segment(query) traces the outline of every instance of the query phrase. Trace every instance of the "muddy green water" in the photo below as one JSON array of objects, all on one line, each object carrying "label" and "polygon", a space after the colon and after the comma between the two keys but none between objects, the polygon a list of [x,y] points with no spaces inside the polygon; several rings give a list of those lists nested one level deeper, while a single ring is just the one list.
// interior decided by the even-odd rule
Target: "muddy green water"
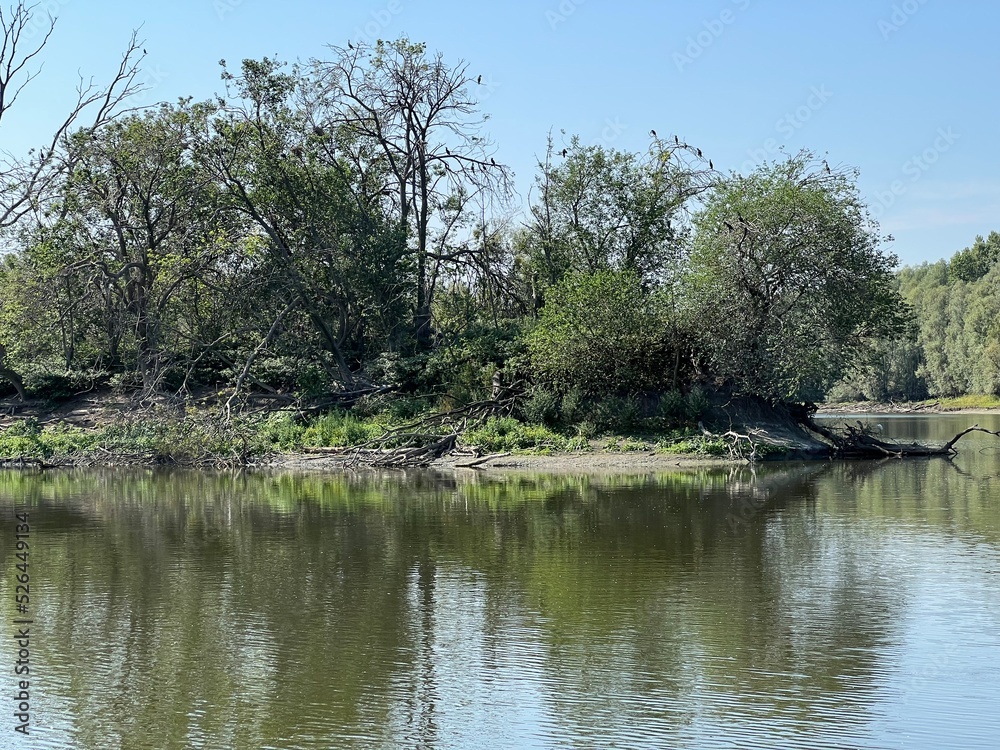
[{"label": "muddy green water", "polygon": [[[146,472],[0,473],[0,717],[0,747],[61,748],[716,748],[1000,748],[1000,439],[971,435],[955,460],[790,464],[639,476],[447,476],[424,473],[371,476],[241,476]],[[30,738],[14,732],[16,706],[15,511],[30,513]],[[996,417],[879,418],[887,434],[944,440],[974,421],[1000,429]]]}]

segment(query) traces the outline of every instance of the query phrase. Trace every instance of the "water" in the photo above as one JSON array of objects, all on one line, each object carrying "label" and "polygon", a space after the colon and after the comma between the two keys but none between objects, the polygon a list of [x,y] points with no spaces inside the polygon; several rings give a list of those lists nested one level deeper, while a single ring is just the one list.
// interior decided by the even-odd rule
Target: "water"
[{"label": "water", "polygon": [[[1,622],[11,635],[0,640],[0,747],[63,748],[804,748],[997,748],[1000,738],[1000,438],[971,434],[955,460],[791,464],[642,476],[446,476],[423,473],[370,476],[239,476],[146,472],[0,473]],[[14,733],[14,509],[30,512],[31,738]],[[974,421],[998,430],[997,417],[879,418],[887,434],[943,441]]]}]

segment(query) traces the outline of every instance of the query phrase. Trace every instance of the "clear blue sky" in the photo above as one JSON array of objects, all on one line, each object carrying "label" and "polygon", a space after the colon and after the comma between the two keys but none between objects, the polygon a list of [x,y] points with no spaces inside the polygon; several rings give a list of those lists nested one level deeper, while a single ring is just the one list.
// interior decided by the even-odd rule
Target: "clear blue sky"
[{"label": "clear blue sky", "polygon": [[716,169],[744,171],[762,158],[810,147],[833,164],[859,167],[861,189],[895,243],[890,247],[907,264],[947,257],[1000,225],[1000,149],[997,137],[1000,5],[969,0],[844,0],[823,3],[755,0],[669,1],[549,0],[484,3],[419,0],[356,0],[350,3],[307,0],[180,0],[158,3],[87,0],[42,0],[59,18],[40,76],[0,128],[0,147],[20,153],[45,132],[71,99],[78,73],[106,81],[133,28],[140,26],[148,54],[144,72],[152,87],[147,102],[189,95],[203,99],[220,89],[217,61],[276,55],[289,61],[324,55],[326,43],[343,44],[349,39],[408,36],[455,61],[464,60],[490,84],[483,106],[492,116],[490,130],[503,160],[514,168],[520,193],[526,195],[549,128],[626,150],[645,150],[652,127],[661,135],[679,133],[714,159]]}]

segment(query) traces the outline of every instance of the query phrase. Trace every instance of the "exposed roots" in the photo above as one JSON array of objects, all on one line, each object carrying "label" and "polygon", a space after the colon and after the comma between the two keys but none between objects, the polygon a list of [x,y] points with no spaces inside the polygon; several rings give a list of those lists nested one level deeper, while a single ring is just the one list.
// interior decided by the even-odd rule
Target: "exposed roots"
[{"label": "exposed roots", "polygon": [[980,432],[1000,437],[1000,432],[990,430],[974,425],[960,432],[945,444],[940,446],[912,443],[907,444],[883,440],[877,437],[871,427],[859,421],[854,425],[845,425],[842,432],[836,432],[809,419],[805,424],[807,428],[822,436],[832,444],[831,451],[832,457],[849,459],[923,457],[938,456],[951,456],[957,453],[955,446],[960,439],[973,432]]}]

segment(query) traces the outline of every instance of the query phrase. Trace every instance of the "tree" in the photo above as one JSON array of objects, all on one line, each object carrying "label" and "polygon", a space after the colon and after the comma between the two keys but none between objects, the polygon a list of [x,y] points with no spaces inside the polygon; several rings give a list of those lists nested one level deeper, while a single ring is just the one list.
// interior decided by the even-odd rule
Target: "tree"
[{"label": "tree", "polygon": [[[114,119],[124,102],[141,88],[137,78],[142,57],[137,34],[133,33],[111,82],[104,87],[80,80],[75,101],[64,118],[40,147],[21,157],[5,154],[0,167],[0,229],[9,229],[30,213],[41,214],[64,178],[72,169],[79,154],[70,146],[67,135],[87,118],[92,130]],[[50,17],[40,27],[44,30],[33,44],[30,32],[36,27],[35,6],[18,2],[6,8],[0,5],[0,125],[16,102],[20,93],[39,73],[30,67],[49,41],[56,21]],[[23,400],[25,395],[20,375],[7,362],[9,340],[0,342],[0,376],[12,382]]]},{"label": "tree", "polygon": [[135,366],[146,389],[154,388],[170,359],[160,345],[169,308],[185,285],[208,283],[225,245],[217,241],[219,233],[225,234],[224,217],[218,193],[210,174],[200,165],[194,151],[195,139],[205,130],[210,108],[184,101],[175,106],[163,104],[153,110],[116,119],[95,130],[81,130],[70,139],[79,157],[63,191],[59,222],[64,241],[76,251],[78,257],[63,270],[63,276],[76,276],[102,297],[108,329],[108,354],[113,366],[117,364],[119,342],[126,337],[134,341]]},{"label": "tree", "polygon": [[[49,137],[35,150],[23,157],[8,156],[0,168],[0,228],[11,226],[27,213],[40,211],[65,174],[70,171],[78,155],[67,140],[68,133],[83,127],[93,130],[112,120],[130,97],[142,89],[142,84],[138,82],[139,66],[144,55],[134,31],[110,84],[102,86],[80,79],[75,100],[64,119],[58,123]],[[0,124],[25,88],[39,73],[30,67],[49,41],[55,27],[55,20],[50,17],[42,23],[43,33],[35,36],[39,41],[32,43],[30,31],[39,23],[33,13],[36,6],[18,2],[6,10],[0,5],[0,35],[2,39],[0,50]]]},{"label": "tree", "polygon": [[683,227],[687,202],[711,186],[712,172],[703,168],[701,152],[685,143],[671,143],[655,139],[645,157],[600,146],[584,146],[576,135],[558,155],[550,135],[544,160],[539,162],[536,180],[537,200],[531,205],[531,219],[521,240],[522,250],[529,260],[536,290],[556,283],[567,273],[595,273],[606,269],[633,272],[647,281],[663,281],[677,271],[683,259],[687,233]]},{"label": "tree", "polygon": [[955,280],[967,282],[973,282],[985,276],[1000,258],[1000,233],[990,232],[988,239],[984,240],[981,236],[977,236],[972,246],[957,253],[952,257],[949,263],[949,277]]},{"label": "tree", "polygon": [[[414,330],[422,347],[430,342],[432,309],[435,292],[448,278],[451,267],[482,270],[485,266],[475,262],[481,245],[470,238],[455,238],[456,233],[470,224],[463,220],[469,211],[502,202],[510,195],[512,173],[497,161],[492,145],[482,133],[487,116],[480,113],[473,92],[481,76],[473,78],[465,62],[448,65],[441,54],[428,56],[425,45],[404,39],[331,48],[335,59],[313,63],[317,85],[313,100],[315,125],[336,138],[330,142],[341,150],[360,173],[374,173],[381,182],[378,192],[391,200],[399,224],[407,233],[415,275]],[[483,218],[471,226],[486,227]]]},{"label": "tree", "polygon": [[746,392],[767,397],[795,400],[819,399],[853,365],[874,340],[899,334],[907,317],[893,277],[895,257],[880,250],[880,237],[858,194],[854,173],[832,172],[816,164],[811,154],[803,152],[782,162],[766,164],[748,176],[735,176],[722,183],[709,197],[695,219],[695,235],[687,284],[692,328],[700,332],[700,345],[712,373]]},{"label": "tree", "polygon": [[671,327],[669,307],[664,294],[649,291],[635,272],[603,270],[592,274],[571,274],[549,289],[546,306],[541,310],[537,325],[527,338],[535,380],[563,392],[574,389],[593,396],[644,391],[668,387],[676,377],[674,344],[668,334]]},{"label": "tree", "polygon": [[314,100],[316,82],[297,67],[287,74],[276,60],[244,61],[239,78],[224,70],[229,98],[220,100],[222,114],[213,122],[214,134],[204,148],[218,180],[226,189],[232,204],[258,232],[272,262],[285,279],[280,310],[294,298],[333,362],[332,375],[344,385],[353,386],[355,367],[371,355],[370,346],[389,344],[408,288],[410,271],[404,259],[404,234],[385,215],[377,165],[365,170],[345,158],[330,140],[332,131],[318,124]]}]

